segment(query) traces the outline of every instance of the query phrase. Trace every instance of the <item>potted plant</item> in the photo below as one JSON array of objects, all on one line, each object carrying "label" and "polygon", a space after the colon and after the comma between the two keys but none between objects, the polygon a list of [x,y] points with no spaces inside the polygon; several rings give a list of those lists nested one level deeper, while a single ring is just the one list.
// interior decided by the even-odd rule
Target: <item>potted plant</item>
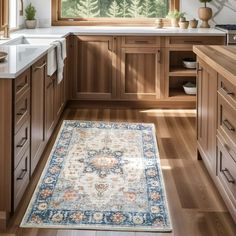
[{"label": "potted plant", "polygon": [[171,21],[172,28],[173,27],[179,27],[179,22],[180,18],[184,18],[184,17],[186,13],[182,12],[182,13],[177,10],[173,10],[175,11],[169,11],[168,16],[167,14],[167,19],[168,17]]},{"label": "potted plant", "polygon": [[207,8],[207,3],[213,1],[211,0],[198,0],[202,3],[204,3],[204,7],[200,7],[198,10],[199,19],[203,20],[202,21],[202,24],[199,26],[202,28],[210,28],[210,26],[208,22],[212,17],[212,9],[208,7]]},{"label": "potted plant", "polygon": [[36,24],[37,22],[35,18],[36,10],[34,6],[30,3],[25,9],[25,18],[26,18],[25,22],[26,26],[28,29],[32,29],[36,28]]}]

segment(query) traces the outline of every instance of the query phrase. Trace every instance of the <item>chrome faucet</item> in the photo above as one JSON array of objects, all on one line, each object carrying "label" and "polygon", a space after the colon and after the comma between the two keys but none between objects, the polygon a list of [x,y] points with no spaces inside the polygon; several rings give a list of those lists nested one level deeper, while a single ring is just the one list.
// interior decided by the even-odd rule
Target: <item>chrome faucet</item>
[{"label": "chrome faucet", "polygon": [[6,40],[7,39],[10,37],[9,29],[9,25],[7,24],[6,24],[2,26],[1,29],[2,30],[4,31],[3,36]]}]

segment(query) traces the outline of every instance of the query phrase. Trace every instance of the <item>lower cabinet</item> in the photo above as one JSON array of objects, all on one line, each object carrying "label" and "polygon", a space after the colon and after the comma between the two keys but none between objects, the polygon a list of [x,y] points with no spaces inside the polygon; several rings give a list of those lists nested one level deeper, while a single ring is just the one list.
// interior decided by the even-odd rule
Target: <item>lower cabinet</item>
[{"label": "lower cabinet", "polygon": [[45,113],[44,111],[45,107],[45,82],[47,70],[47,66],[46,57],[44,57],[32,66],[32,76],[31,81],[32,85],[31,98],[31,150],[31,173],[33,173],[38,162],[41,156],[44,149],[46,143],[45,122],[45,117],[44,119]]},{"label": "lower cabinet", "polygon": [[236,115],[236,87],[220,74],[200,59],[198,58],[199,65],[198,74],[197,114],[197,135],[198,151],[199,155],[203,160],[209,172],[224,200],[235,222],[236,222],[236,123],[235,119]]},{"label": "lower cabinet", "polygon": [[155,100],[160,98],[160,89],[161,67],[161,48],[123,48],[121,52],[121,89],[120,93],[121,99],[136,100]]},{"label": "lower cabinet", "polygon": [[48,140],[51,136],[58,121],[65,105],[66,100],[65,95],[65,82],[66,76],[58,85],[57,80],[57,75],[55,72],[51,77],[47,76],[45,80],[45,126],[46,140]]},{"label": "lower cabinet", "polygon": [[216,172],[216,139],[217,117],[217,72],[215,71],[204,62],[200,60],[199,61],[198,75],[197,82],[198,91],[197,98],[197,123],[198,121],[197,130],[197,135],[198,147],[201,151],[202,157],[206,160],[207,166],[211,171]]},{"label": "lower cabinet", "polygon": [[75,56],[76,60],[74,61],[75,65],[74,82],[74,97],[77,99],[93,99],[108,100],[115,96],[114,91],[116,79],[115,78],[116,67],[115,48],[115,39],[111,36],[75,36],[74,39],[75,51],[76,55]]},{"label": "lower cabinet", "polygon": [[41,157],[47,143],[54,129],[57,124],[66,102],[65,89],[66,77],[66,71],[63,79],[58,85],[56,72],[52,77],[47,77],[47,57],[43,57],[34,64],[15,79],[0,79],[0,148],[0,225],[0,229],[6,227],[10,215],[15,212],[19,204],[30,181],[30,178],[34,171]]}]

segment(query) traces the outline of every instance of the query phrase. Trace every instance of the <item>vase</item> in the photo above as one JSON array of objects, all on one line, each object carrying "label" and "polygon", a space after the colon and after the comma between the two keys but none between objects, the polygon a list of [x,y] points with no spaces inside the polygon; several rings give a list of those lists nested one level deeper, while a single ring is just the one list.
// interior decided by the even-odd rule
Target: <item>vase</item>
[{"label": "vase", "polygon": [[208,22],[212,17],[212,9],[208,7],[202,7],[198,9],[199,20],[200,18],[202,21],[201,26],[200,24],[200,28],[210,28],[210,26]]},{"label": "vase", "polygon": [[25,22],[26,28],[31,29],[35,29],[36,27],[37,21],[35,20],[26,20]]},{"label": "vase", "polygon": [[174,27],[179,27],[179,19],[173,18],[171,20],[171,26]]}]

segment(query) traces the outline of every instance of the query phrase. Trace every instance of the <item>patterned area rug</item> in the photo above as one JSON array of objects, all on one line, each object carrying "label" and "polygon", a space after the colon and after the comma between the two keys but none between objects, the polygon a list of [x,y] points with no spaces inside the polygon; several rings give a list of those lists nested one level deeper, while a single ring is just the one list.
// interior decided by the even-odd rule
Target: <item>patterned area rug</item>
[{"label": "patterned area rug", "polygon": [[171,226],[160,163],[155,134],[155,128],[153,124],[113,123],[78,121],[64,121],[61,129],[42,175],[21,224],[21,227],[40,228],[59,228],[102,230],[147,231],[155,231],[160,232],[171,231]]}]

